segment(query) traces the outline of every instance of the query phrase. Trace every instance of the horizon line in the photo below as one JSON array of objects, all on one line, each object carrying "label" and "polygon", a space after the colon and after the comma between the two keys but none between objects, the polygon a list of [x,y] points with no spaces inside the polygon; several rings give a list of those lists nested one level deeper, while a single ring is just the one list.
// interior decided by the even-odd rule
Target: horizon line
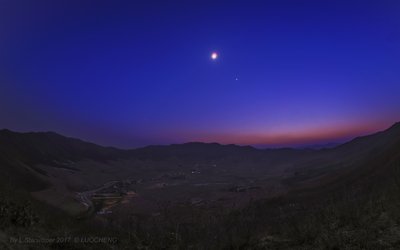
[{"label": "horizon line", "polygon": [[[39,134],[50,133],[58,135],[66,138],[75,139],[88,143],[94,144],[100,146],[109,148],[113,148],[121,150],[134,150],[148,147],[157,146],[164,146],[181,145],[194,143],[205,144],[217,144],[223,146],[228,146],[232,145],[242,147],[250,147],[261,150],[266,149],[300,149],[325,148],[330,148],[339,146],[347,143],[353,140],[358,138],[372,135],[389,130],[397,126],[400,126],[400,122],[396,122],[382,130],[378,130],[368,133],[364,133],[360,135],[356,135],[345,138],[339,138],[335,140],[317,142],[303,143],[273,144],[274,143],[268,144],[253,144],[231,143],[226,143],[215,141],[203,141],[195,140],[178,143],[165,143],[153,144],[151,143],[146,145],[134,147],[128,147],[126,148],[117,146],[107,145],[100,143],[95,142],[89,139],[85,139],[75,136],[71,136],[61,133],[53,131],[19,131],[6,128],[1,128],[0,131],[8,131],[13,133],[26,134],[30,134],[34,133]],[[331,144],[333,146],[327,146]]]}]

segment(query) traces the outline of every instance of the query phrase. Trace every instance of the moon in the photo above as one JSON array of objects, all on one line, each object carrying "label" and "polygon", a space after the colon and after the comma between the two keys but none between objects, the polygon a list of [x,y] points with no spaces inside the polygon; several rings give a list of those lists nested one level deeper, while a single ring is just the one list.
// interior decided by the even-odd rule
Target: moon
[{"label": "moon", "polygon": [[212,52],[211,57],[212,60],[214,60],[218,59],[219,56],[217,52]]}]

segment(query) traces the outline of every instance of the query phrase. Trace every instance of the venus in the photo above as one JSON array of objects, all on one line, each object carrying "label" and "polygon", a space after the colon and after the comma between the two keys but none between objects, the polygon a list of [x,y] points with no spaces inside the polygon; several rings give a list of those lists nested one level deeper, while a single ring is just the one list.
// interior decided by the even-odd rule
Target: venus
[{"label": "venus", "polygon": [[211,59],[214,60],[218,59],[218,53],[214,52],[211,54]]}]

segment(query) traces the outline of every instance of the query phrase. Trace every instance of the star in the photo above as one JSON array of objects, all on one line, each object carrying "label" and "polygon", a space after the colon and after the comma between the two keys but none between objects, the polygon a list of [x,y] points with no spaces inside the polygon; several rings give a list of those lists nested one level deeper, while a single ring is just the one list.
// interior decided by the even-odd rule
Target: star
[{"label": "star", "polygon": [[218,55],[219,56],[217,52],[212,52],[211,57],[212,60],[214,60],[218,59]]}]

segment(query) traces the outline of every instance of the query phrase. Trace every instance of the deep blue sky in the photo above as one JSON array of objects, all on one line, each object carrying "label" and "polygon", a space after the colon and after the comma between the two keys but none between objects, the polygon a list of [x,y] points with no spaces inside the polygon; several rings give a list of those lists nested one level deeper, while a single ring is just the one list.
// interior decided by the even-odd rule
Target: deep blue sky
[{"label": "deep blue sky", "polygon": [[[312,0],[240,1],[62,1],[0,0],[0,127],[21,131],[53,131],[107,145],[126,147],[194,141],[266,145],[272,146],[322,143],[345,139],[383,129],[400,119],[400,1],[346,1]],[[214,50],[221,56],[215,62],[209,58]]]}]

